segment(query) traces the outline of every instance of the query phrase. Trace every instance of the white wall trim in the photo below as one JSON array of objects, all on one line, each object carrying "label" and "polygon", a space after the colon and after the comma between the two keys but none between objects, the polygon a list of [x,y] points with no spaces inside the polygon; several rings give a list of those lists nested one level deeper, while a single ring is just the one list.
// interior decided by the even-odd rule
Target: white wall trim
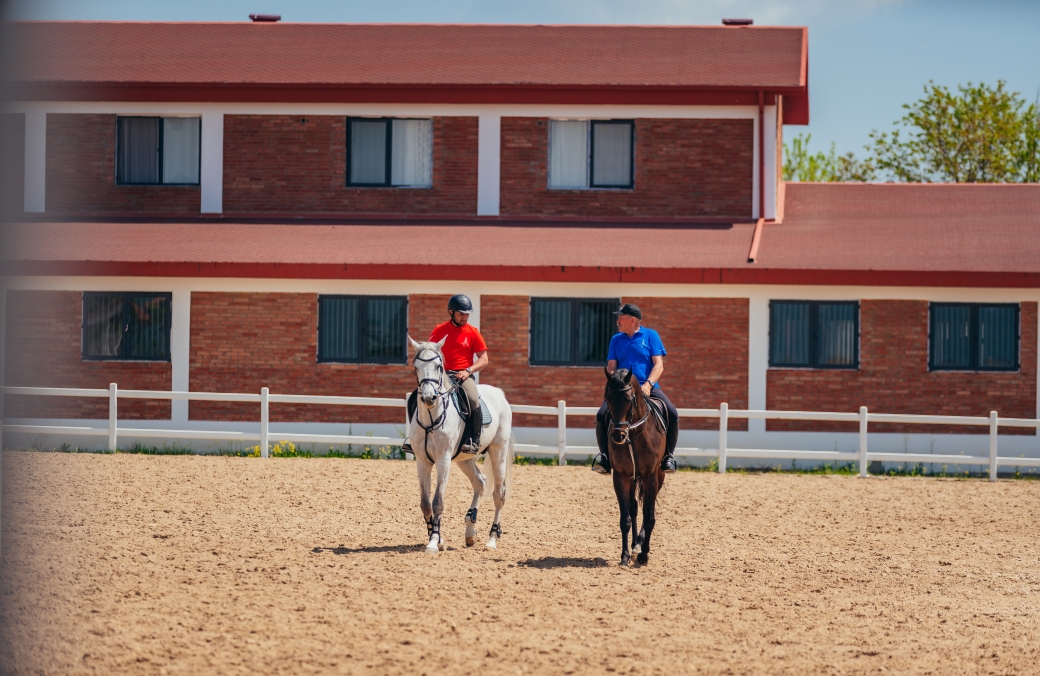
[{"label": "white wall trim", "polygon": [[761,156],[759,140],[759,123],[756,106],[753,118],[753,140],[752,149],[753,153],[752,162],[752,193],[751,218],[756,219],[760,217],[760,211],[759,207],[760,201],[759,196],[760,192],[759,167]]},{"label": "white wall trim", "polygon": [[[190,382],[190,365],[191,291],[186,289],[177,289],[172,292],[172,313],[170,342],[171,352],[171,391],[188,391]],[[172,401],[171,406],[171,420],[176,423],[188,423],[188,401]]]},{"label": "white wall trim", "polygon": [[47,136],[47,113],[39,109],[30,109],[25,111],[24,164],[24,196],[23,208],[25,212],[34,213],[40,213],[45,211],[46,203],[46,158]]},{"label": "white wall trim", "polygon": [[478,169],[477,214],[481,216],[497,216],[500,212],[500,181],[501,115],[495,112],[480,114],[478,120]]},{"label": "white wall trim", "polygon": [[202,213],[222,213],[224,113],[216,110],[209,110],[201,114],[201,128],[200,209]]},{"label": "white wall trim", "polygon": [[[769,340],[769,295],[761,293],[751,295],[749,299],[748,348],[748,408],[752,410],[765,410],[767,401],[767,383]],[[748,420],[748,432],[762,434],[766,432],[766,421],[761,419]]]},{"label": "white wall trim", "polygon": [[765,183],[765,219],[775,219],[777,214],[777,170],[776,161],[777,143],[776,124],[777,106],[764,106],[764,133]]}]

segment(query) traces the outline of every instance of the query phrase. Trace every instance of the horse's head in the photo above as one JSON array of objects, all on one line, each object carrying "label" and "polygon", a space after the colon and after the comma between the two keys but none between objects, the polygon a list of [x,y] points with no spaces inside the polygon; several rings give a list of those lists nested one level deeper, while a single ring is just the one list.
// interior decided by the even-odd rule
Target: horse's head
[{"label": "horse's head", "polygon": [[415,352],[413,361],[418,387],[418,399],[428,408],[433,407],[439,398],[451,388],[451,383],[444,366],[444,359],[441,350],[447,337],[438,342],[417,342],[408,337]]},{"label": "horse's head", "polygon": [[614,429],[620,431],[621,435],[619,439],[614,439],[615,443],[622,444],[627,442],[627,435],[626,431],[634,419],[640,415],[640,387],[637,379],[629,369],[618,369],[612,374],[607,373],[607,380],[604,397],[608,407]]}]

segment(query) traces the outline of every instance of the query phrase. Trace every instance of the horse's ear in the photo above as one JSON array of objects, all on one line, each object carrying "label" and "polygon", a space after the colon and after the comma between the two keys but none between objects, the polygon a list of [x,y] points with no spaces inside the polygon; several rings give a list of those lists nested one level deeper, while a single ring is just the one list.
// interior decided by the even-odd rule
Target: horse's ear
[{"label": "horse's ear", "polygon": [[447,338],[447,335],[435,344],[436,346],[439,350],[443,347],[446,342]]},{"label": "horse's ear", "polygon": [[408,339],[412,347],[417,353],[420,348],[421,344],[415,341],[408,335]]}]

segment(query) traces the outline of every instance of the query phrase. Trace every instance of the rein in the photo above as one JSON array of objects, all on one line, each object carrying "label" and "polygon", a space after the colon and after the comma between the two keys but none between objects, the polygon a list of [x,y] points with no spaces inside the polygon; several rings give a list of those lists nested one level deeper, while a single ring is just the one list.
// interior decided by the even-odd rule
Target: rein
[{"label": "rein", "polygon": [[[632,439],[649,418],[651,412],[649,402],[644,402],[646,409],[642,417],[637,422],[616,426],[612,420],[609,426],[608,435],[611,441],[620,446],[627,446],[629,451],[633,467],[633,481],[638,481],[639,477],[636,464]],[[632,390],[632,384],[616,392],[627,392]],[[614,440],[614,430],[618,431],[619,440]],[[645,400],[647,395],[643,395]],[[639,394],[643,394],[641,390]]]},{"label": "rein", "polygon": [[[435,464],[428,451],[428,438],[431,432],[441,429],[446,421],[449,404],[448,399],[454,389],[454,384],[450,389],[442,390],[443,378],[424,378],[417,381],[417,389],[421,389],[424,383],[436,383],[437,386],[435,392],[441,404],[441,413],[435,421],[431,410],[430,414],[431,420],[429,427],[422,422],[419,412],[419,406],[416,410],[416,422],[424,431],[424,438],[423,449],[430,463]],[[443,363],[439,354],[435,353],[433,357],[426,359],[420,357],[417,352],[414,361],[428,362],[439,361],[443,371]]]}]

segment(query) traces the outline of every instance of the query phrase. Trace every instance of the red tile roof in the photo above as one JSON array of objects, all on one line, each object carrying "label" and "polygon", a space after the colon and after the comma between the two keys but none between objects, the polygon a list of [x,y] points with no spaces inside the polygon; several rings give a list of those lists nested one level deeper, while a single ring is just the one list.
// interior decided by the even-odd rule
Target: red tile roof
[{"label": "red tile roof", "polygon": [[[755,91],[764,89],[804,98],[807,94],[807,34],[805,28],[771,27],[478,25],[386,24],[20,22],[8,25],[8,41],[17,56],[14,79],[34,86],[22,91],[35,96],[55,95],[41,85],[61,82],[67,91],[109,93],[114,88],[136,87],[138,94],[173,100],[209,88],[206,100],[286,100],[268,98],[272,86],[295,90],[387,88],[434,89],[452,88],[470,91],[470,99],[479,100],[472,90],[600,90],[600,97],[618,94],[619,88],[662,93]],[[717,102],[741,102],[731,96]],[[178,94],[176,88],[194,87]]]},{"label": "red tile roof", "polygon": [[[908,185],[788,184],[786,221],[765,226],[757,263],[746,262],[754,225],[738,224],[687,226],[596,224],[514,225],[475,220],[472,225],[325,225],[212,222],[147,223],[39,222],[8,225],[4,253],[10,273],[293,278],[466,279],[483,280],[696,283],[733,283],[1040,288],[1040,185]],[[480,242],[479,255],[466,267],[451,264],[460,241]]]}]

